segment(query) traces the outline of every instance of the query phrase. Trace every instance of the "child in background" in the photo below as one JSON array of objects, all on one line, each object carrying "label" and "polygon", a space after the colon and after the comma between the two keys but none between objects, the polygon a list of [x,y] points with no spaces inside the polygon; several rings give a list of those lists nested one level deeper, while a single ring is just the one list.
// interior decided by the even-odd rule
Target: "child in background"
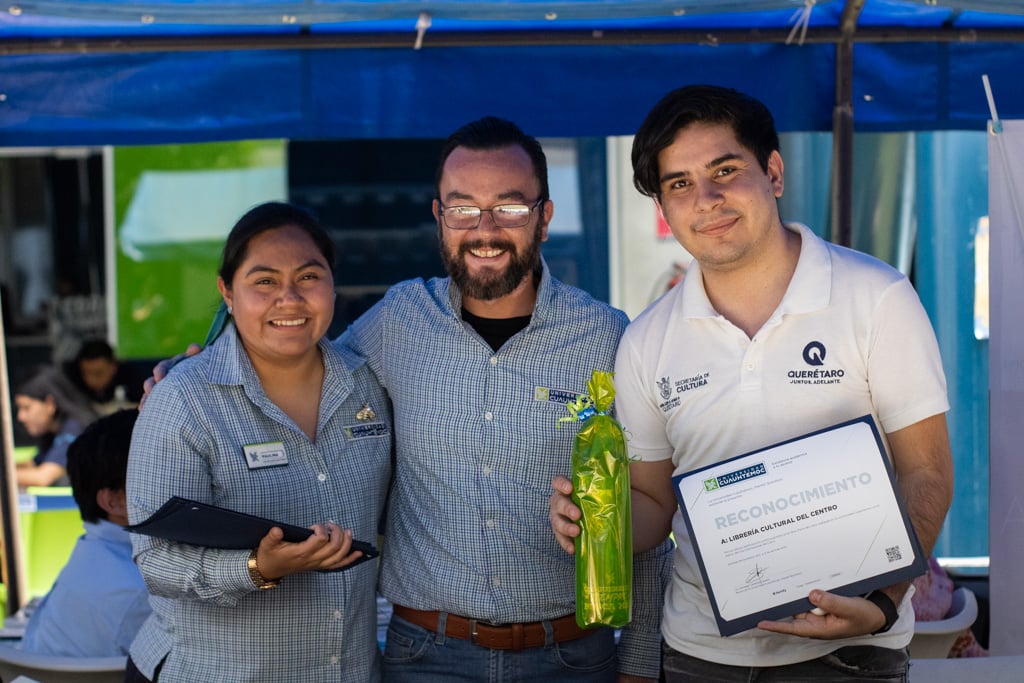
[{"label": "child in background", "polygon": [[141,574],[133,562],[130,535],[123,527],[128,524],[125,494],[125,482],[131,435],[139,411],[133,409],[118,412],[92,423],[67,449],[67,468],[74,496],[82,516],[85,533],[77,542],[68,562],[62,570],[50,591],[31,614],[21,645],[25,650],[48,655],[82,657],[126,656],[137,631],[151,612],[147,590]]}]

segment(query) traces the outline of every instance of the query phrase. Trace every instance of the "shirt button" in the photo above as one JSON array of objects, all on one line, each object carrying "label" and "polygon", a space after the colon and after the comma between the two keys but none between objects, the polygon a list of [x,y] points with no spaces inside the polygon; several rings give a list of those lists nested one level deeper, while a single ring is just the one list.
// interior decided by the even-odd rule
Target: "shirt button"
[{"label": "shirt button", "polygon": [[492,365],[496,365],[497,363],[497,358],[493,356],[489,359],[490,364]]},{"label": "shirt button", "polygon": [[338,664],[338,657],[336,656],[331,656],[329,660],[330,664],[334,665]]},{"label": "shirt button", "polygon": [[485,476],[489,476],[491,474],[492,470],[491,466],[486,465],[482,467],[482,471]]},{"label": "shirt button", "polygon": [[486,526],[489,528],[493,528],[495,524],[494,520],[492,519],[487,519],[486,522]]},{"label": "shirt button", "polygon": [[342,618],[343,614],[341,610],[335,610],[333,613],[333,617],[334,619],[338,619]]},{"label": "shirt button", "polygon": [[493,577],[491,581],[492,585],[492,586],[497,587],[501,585],[501,581],[499,577]]},{"label": "shirt button", "polygon": [[484,416],[487,421],[491,421],[493,418],[493,413],[489,411],[487,412],[486,412]]},{"label": "shirt button", "polygon": [[327,477],[327,475],[323,473],[319,473],[317,476],[318,481],[322,482],[326,481]]},{"label": "shirt button", "polygon": [[752,371],[754,369],[754,365],[753,363],[749,363],[745,366],[748,371]]}]

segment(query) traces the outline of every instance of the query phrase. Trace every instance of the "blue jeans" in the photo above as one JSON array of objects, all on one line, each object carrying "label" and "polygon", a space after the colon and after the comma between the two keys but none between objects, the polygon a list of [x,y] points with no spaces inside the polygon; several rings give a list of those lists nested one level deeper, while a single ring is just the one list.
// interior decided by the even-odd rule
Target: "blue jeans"
[{"label": "blue jeans", "polygon": [[898,650],[869,646],[853,646],[841,648],[820,658],[794,664],[774,667],[747,667],[719,664],[703,660],[678,652],[663,643],[663,670],[665,683],[793,683],[815,681],[834,683],[907,683],[909,656],[906,649]]},{"label": "blue jeans", "polygon": [[385,683],[471,683],[543,683],[548,681],[588,683],[611,683],[615,682],[617,665],[613,628],[600,628],[594,634],[570,641],[517,651],[488,649],[469,642],[426,630],[394,615],[389,623],[383,659],[383,679]]}]

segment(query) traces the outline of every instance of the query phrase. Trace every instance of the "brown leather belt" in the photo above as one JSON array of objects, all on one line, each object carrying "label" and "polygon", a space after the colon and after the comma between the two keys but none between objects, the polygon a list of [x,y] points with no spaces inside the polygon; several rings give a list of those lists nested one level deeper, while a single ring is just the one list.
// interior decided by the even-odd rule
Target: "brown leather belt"
[{"label": "brown leather belt", "polygon": [[[543,646],[547,643],[544,622],[535,622],[494,625],[448,613],[445,622],[445,635],[467,641],[490,649],[509,650],[519,650]],[[581,628],[577,625],[575,615],[571,614],[566,616],[548,621],[552,630],[552,642],[557,643],[569,641],[591,634],[593,630]],[[411,623],[433,632],[437,632],[441,613],[437,611],[422,611],[398,605],[393,605],[393,614]]]}]

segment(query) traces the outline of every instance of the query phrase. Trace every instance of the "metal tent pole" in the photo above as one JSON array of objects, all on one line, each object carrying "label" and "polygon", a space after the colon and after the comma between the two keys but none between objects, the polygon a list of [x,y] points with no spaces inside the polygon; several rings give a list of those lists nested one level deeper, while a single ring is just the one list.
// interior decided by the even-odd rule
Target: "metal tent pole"
[{"label": "metal tent pole", "polygon": [[[6,340],[2,317],[0,315],[0,427],[2,467],[0,473],[0,529],[3,543],[2,563],[7,594],[6,599],[6,614],[12,614],[20,608],[26,592],[27,585],[22,571],[20,526],[18,522],[18,496],[13,449],[13,426],[11,415],[9,376],[6,355]],[[0,308],[4,304],[0,292]]]},{"label": "metal tent pole", "polygon": [[853,165],[853,59],[854,37],[858,18],[863,8],[864,0],[849,0],[844,8],[840,24],[840,38],[836,44],[836,54],[835,101],[833,111],[833,141],[831,203],[831,241],[839,245],[852,246],[852,187]]}]

